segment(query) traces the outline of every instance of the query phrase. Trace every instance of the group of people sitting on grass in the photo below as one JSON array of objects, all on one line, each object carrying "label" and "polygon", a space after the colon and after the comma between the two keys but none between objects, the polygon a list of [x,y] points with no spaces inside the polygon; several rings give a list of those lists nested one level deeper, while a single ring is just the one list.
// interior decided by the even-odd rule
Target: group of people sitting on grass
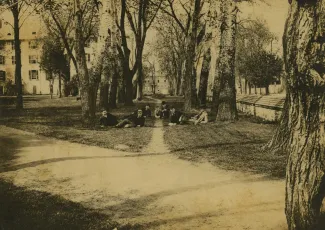
[{"label": "group of people sitting on grass", "polygon": [[[152,115],[149,103],[143,109],[139,109],[127,116],[123,117],[119,120],[117,117],[111,114],[104,110],[100,119],[100,123],[101,127],[108,126],[114,126],[118,128],[126,127],[124,128],[133,127],[143,127],[145,123],[145,118],[152,117]],[[154,111],[155,118],[165,119],[169,119],[169,125],[171,126],[179,124],[183,124],[187,122],[186,116],[181,112],[177,110],[174,106],[169,107],[164,100],[159,108],[158,106]],[[205,106],[202,106],[200,112],[196,115],[187,121],[192,122],[196,125],[202,123],[208,123],[208,114]]]}]

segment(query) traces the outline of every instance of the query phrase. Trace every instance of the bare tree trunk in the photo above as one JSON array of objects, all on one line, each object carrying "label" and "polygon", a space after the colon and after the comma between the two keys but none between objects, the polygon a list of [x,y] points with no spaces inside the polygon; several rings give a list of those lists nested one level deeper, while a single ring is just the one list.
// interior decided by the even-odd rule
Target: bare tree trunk
[{"label": "bare tree trunk", "polygon": [[15,68],[15,81],[17,97],[16,100],[16,109],[21,110],[19,109],[23,109],[23,95],[21,69],[22,64],[21,61],[21,47],[20,38],[19,17],[19,7],[18,0],[13,1],[15,4],[11,7],[12,15],[13,13],[14,25],[14,36],[15,56],[16,61]]},{"label": "bare tree trunk", "polygon": [[252,86],[250,82],[248,83],[249,89],[249,95],[252,94]]},{"label": "bare tree trunk", "polygon": [[194,70],[196,50],[196,46],[197,34],[199,23],[199,17],[201,9],[201,0],[195,0],[194,10],[193,15],[192,24],[192,28],[191,33],[187,40],[187,50],[186,61],[185,65],[186,65],[185,71],[184,86],[185,91],[184,92],[185,99],[184,104],[184,111],[188,111],[191,109],[194,97],[193,86],[194,78],[195,78],[193,69]]},{"label": "bare tree trunk", "polygon": [[245,90],[244,88],[245,94],[247,94],[247,85],[248,83],[246,78],[245,81]]},{"label": "bare tree trunk", "polygon": [[99,107],[103,109],[108,110],[109,105],[108,101],[109,89],[109,85],[107,81],[102,81],[100,85],[100,96]]},{"label": "bare tree trunk", "polygon": [[134,98],[133,91],[133,86],[131,74],[129,70],[130,69],[125,69],[124,74],[126,74],[125,79],[125,104],[126,106],[130,106],[133,105],[133,96]]},{"label": "bare tree trunk", "polygon": [[325,16],[324,12],[325,0],[315,0],[311,1],[301,0],[292,0],[283,38],[285,67],[286,71],[286,78],[287,97],[284,111],[282,117],[282,121],[273,139],[273,145],[281,145],[287,150],[288,154],[286,173],[286,204],[285,211],[289,230],[305,230],[324,229],[324,214],[321,213],[321,206],[325,196],[325,132],[324,128],[325,120],[325,109],[324,60],[323,42],[325,38],[324,31],[324,24],[319,22],[325,21]]},{"label": "bare tree trunk", "polygon": [[207,92],[208,82],[209,72],[210,68],[211,56],[210,49],[207,49],[209,50],[205,53],[202,67],[200,79],[199,91],[198,96],[200,104],[201,105],[205,105],[206,103]]},{"label": "bare tree trunk", "polygon": [[229,0],[222,0],[220,5],[221,15],[221,23],[220,52],[218,60],[216,74],[215,76],[213,97],[216,113],[216,120],[235,120],[238,118],[236,104],[235,74],[235,64],[236,42],[236,25],[237,15],[238,9],[235,1]]},{"label": "bare tree trunk", "polygon": [[63,97],[62,96],[62,78],[60,73],[59,75],[59,98]]},{"label": "bare tree trunk", "polygon": [[267,95],[271,94],[269,92],[269,85],[268,83],[265,87],[266,95]]},{"label": "bare tree trunk", "polygon": [[81,106],[82,108],[82,118],[84,123],[90,123],[95,117],[96,104],[93,104],[93,90],[90,84],[85,52],[84,47],[84,41],[82,29],[82,10],[80,6],[80,0],[76,0],[76,5],[75,26],[76,24],[75,32],[76,46],[75,44],[76,60],[78,68],[78,75],[80,83]]},{"label": "bare tree trunk", "polygon": [[182,73],[182,65],[179,65],[177,71],[176,87],[176,95],[179,96],[180,94],[181,89]]},{"label": "bare tree trunk", "polygon": [[125,85],[123,81],[122,84],[118,86],[118,103],[125,103]]},{"label": "bare tree trunk", "polygon": [[115,108],[117,107],[116,103],[117,99],[116,100],[117,94],[118,78],[118,72],[115,68],[113,75],[112,76],[112,80],[109,95],[110,93],[109,98],[109,107],[111,108]]},{"label": "bare tree trunk", "polygon": [[138,82],[137,80],[138,86],[138,95],[137,99],[140,100],[142,100],[143,96],[143,73],[142,58],[142,54],[138,61],[138,72],[137,70],[138,78]]}]

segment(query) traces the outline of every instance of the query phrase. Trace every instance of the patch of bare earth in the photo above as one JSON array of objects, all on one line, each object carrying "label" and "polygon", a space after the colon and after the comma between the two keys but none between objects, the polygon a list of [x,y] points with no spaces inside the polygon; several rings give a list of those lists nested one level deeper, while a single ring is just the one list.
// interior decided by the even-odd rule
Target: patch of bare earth
[{"label": "patch of bare earth", "polygon": [[[278,230],[285,229],[284,202],[284,181],[268,179],[262,176],[248,173],[221,170],[208,163],[197,163],[181,160],[176,156],[166,153],[166,149],[160,152],[152,145],[147,147],[153,152],[136,153],[132,152],[123,152],[62,141],[40,138],[5,127],[0,127],[2,131],[0,137],[12,135],[17,139],[21,139],[33,144],[20,145],[11,163],[1,171],[0,177],[12,183],[16,186],[21,186],[27,189],[51,194],[81,205],[85,208],[94,210],[121,224],[129,224],[127,229],[132,229],[132,225],[142,229],[259,229],[271,229]],[[162,135],[162,129],[158,129],[154,137],[159,139]],[[194,144],[189,141],[189,147]],[[162,143],[158,149],[165,145]]]}]

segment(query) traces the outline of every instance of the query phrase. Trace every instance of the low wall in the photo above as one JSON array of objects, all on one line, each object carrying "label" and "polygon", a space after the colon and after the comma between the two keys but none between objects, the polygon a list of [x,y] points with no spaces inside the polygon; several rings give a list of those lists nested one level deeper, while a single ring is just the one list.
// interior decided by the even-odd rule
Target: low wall
[{"label": "low wall", "polygon": [[285,95],[269,95],[265,96],[257,95],[247,95],[243,96],[238,96],[237,101],[237,107],[238,111],[261,118],[268,121],[277,121],[280,119],[285,99]]}]

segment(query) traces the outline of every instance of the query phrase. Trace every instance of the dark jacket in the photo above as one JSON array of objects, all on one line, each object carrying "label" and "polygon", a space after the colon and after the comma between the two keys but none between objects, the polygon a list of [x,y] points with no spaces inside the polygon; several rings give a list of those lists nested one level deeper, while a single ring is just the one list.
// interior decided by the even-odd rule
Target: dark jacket
[{"label": "dark jacket", "polygon": [[173,114],[171,112],[170,117],[170,123],[174,123],[178,124],[181,122],[179,121],[181,116],[182,116],[182,113],[178,111],[174,111],[176,112]]},{"label": "dark jacket", "polygon": [[107,117],[101,117],[100,120],[100,125],[107,126],[116,126],[114,125],[118,124],[118,122],[117,117],[109,113],[108,112]]},{"label": "dark jacket", "polygon": [[146,117],[151,117],[151,110],[150,109],[146,110],[145,108],[142,109],[143,113],[143,116]]},{"label": "dark jacket", "polygon": [[135,114],[128,119],[136,126],[138,126],[143,127],[145,123],[145,118],[144,116],[138,117],[137,114]]}]

